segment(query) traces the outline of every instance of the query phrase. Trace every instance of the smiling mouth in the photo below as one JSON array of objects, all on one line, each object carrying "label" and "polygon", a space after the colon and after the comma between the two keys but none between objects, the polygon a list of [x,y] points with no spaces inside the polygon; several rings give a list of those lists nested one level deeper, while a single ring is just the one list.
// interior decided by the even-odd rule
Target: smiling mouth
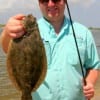
[{"label": "smiling mouth", "polygon": [[57,7],[51,7],[53,8],[48,8],[48,10],[49,12],[53,12],[57,11]]}]

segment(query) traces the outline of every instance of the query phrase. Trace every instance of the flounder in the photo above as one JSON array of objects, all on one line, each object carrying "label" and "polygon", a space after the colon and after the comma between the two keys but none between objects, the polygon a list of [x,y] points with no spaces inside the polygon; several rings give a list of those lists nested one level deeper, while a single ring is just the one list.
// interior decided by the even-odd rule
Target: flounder
[{"label": "flounder", "polygon": [[30,14],[28,15],[27,15],[23,21],[24,29],[25,27],[25,32],[26,32],[22,37],[14,39],[11,40],[8,48],[7,59],[7,69],[10,77],[12,81],[17,88],[18,89],[22,92],[22,95],[21,100],[32,100],[31,92],[33,91],[33,92],[41,85],[45,78],[47,69],[47,62],[45,50],[43,42],[41,38],[40,34],[36,20],[36,18]]}]

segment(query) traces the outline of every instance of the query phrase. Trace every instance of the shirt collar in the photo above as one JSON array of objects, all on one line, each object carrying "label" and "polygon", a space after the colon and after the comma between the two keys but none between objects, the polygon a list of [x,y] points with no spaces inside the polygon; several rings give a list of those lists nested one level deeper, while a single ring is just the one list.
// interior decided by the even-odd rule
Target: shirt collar
[{"label": "shirt collar", "polygon": [[[53,26],[44,17],[41,18],[43,22],[41,25],[42,25],[40,28],[42,29],[42,32],[44,34],[44,33],[47,33],[45,35],[47,40],[48,38],[52,37],[52,38],[55,38],[55,39],[59,40],[61,37],[64,36],[64,35],[69,33],[68,31],[69,31],[69,25],[70,25],[70,22],[66,16],[64,17],[64,21],[61,29],[60,32],[57,36],[56,33],[54,32],[54,29]],[[44,30],[42,26],[45,26],[45,29]],[[43,24],[43,23],[45,23]]]},{"label": "shirt collar", "polygon": [[[65,15],[64,20],[61,30],[64,29],[68,28],[68,27],[70,23],[70,22],[66,16]],[[50,21],[46,20],[47,19],[43,17],[43,19],[46,25],[51,29],[54,27],[48,22]]]}]

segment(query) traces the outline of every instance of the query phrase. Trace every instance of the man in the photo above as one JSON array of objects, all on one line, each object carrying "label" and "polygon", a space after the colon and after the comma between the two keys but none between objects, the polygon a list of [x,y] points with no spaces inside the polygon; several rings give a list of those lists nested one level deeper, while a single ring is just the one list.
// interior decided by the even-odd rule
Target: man
[{"label": "man", "polygon": [[[83,79],[79,61],[76,48],[71,26],[69,19],[68,20],[64,14],[64,12],[66,4],[66,0],[39,0],[39,5],[43,16],[38,22],[39,30],[45,46],[47,58],[48,65],[48,69],[46,77],[44,83],[39,87],[35,93],[32,93],[33,99],[38,100],[87,100],[85,99],[90,100],[94,95],[94,86],[98,77],[98,70],[100,67],[100,62],[97,53],[96,47],[92,36],[90,31],[85,27],[79,23],[73,22],[73,24],[75,31],[79,49],[83,67],[85,75],[86,75],[86,85],[83,84]],[[24,15],[20,14],[15,16],[14,16],[9,19],[2,33],[2,46],[5,52],[7,53],[9,42],[12,38],[17,38],[23,35],[24,33],[24,29],[22,23],[21,25],[21,21],[24,17]]]}]

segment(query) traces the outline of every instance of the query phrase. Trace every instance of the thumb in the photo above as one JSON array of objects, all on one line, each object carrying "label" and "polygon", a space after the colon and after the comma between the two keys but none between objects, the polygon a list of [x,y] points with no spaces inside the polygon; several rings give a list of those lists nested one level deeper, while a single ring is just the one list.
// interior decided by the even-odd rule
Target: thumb
[{"label": "thumb", "polygon": [[21,20],[26,16],[23,14],[20,14],[16,15],[12,18],[15,18],[17,20]]}]

